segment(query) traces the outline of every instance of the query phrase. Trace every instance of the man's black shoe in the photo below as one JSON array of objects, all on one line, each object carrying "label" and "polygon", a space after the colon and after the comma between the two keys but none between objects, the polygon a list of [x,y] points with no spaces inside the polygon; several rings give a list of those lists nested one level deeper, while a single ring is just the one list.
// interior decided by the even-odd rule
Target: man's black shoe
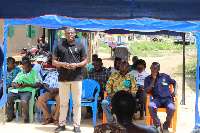
[{"label": "man's black shoe", "polygon": [[168,128],[165,124],[164,122],[163,127],[163,133],[168,133],[169,132]]},{"label": "man's black shoe", "polygon": [[6,121],[8,122],[10,122],[17,117],[15,115],[14,116],[13,114],[12,118],[7,118]]},{"label": "man's black shoe", "polygon": [[6,122],[10,122],[14,119],[12,118],[8,118],[7,117]]},{"label": "man's black shoe", "polygon": [[83,118],[85,119],[89,119],[93,117],[94,116],[90,113],[86,113],[88,114]]},{"label": "man's black shoe", "polygon": [[56,133],[63,131],[67,130],[66,129],[65,126],[60,126],[60,125],[53,131]]},{"label": "man's black shoe", "polygon": [[81,133],[80,127],[74,127],[73,131],[76,133]]}]

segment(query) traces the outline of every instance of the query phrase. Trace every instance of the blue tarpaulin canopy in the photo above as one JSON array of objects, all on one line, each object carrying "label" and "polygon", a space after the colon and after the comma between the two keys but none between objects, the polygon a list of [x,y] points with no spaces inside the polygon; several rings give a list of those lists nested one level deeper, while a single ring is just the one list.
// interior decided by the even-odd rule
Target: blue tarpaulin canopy
[{"label": "blue tarpaulin canopy", "polygon": [[168,20],[200,20],[200,16],[199,14],[200,10],[199,6],[200,2],[199,0],[22,0],[18,1],[14,0],[1,0],[0,3],[1,6],[0,11],[0,18],[29,18],[52,14],[62,16],[77,18],[101,19],[123,19],[148,18],[152,18]]},{"label": "blue tarpaulin canopy", "polygon": [[45,15],[47,16],[42,16],[30,19],[6,19],[5,18],[4,23],[10,25],[17,25],[15,26],[21,25],[25,25],[29,24],[45,28],[53,29],[57,29],[62,28],[67,26],[71,26],[77,29],[91,31],[103,31],[111,29],[117,29],[133,31],[151,31],[168,30],[180,32],[200,31],[200,25],[199,27],[200,22],[196,21],[165,21],[147,18],[148,19],[141,19],[121,20],[100,20],[84,19],[80,19],[70,18],[53,15]]},{"label": "blue tarpaulin canopy", "polygon": [[[5,19],[4,21],[5,25],[4,30],[4,72],[6,72],[7,45],[7,33],[9,25],[13,25],[17,26],[22,25],[28,25],[28,24],[51,29],[61,29],[68,26],[71,26],[75,28],[80,31],[100,31],[113,34],[116,33],[122,34],[133,33],[147,35],[151,35],[164,34],[176,36],[183,35],[183,32],[200,32],[200,21],[165,21],[147,18],[140,19],[120,20],[105,20],[83,19],[79,19],[64,17],[53,15],[45,15],[47,16],[42,16],[34,18],[28,19]],[[200,120],[198,112],[199,112],[198,108],[199,86],[199,82],[197,82],[197,87],[196,91],[197,91],[195,115],[195,125],[197,128],[200,124]],[[27,9],[28,14],[24,13],[21,17],[27,17],[38,16],[43,14],[50,14],[48,13],[44,13],[46,7],[40,12],[36,15],[37,9],[35,9],[34,14]],[[129,6],[138,2],[144,2],[145,0],[132,1],[128,0],[121,2],[117,0],[115,5],[122,4],[126,3],[128,5],[126,11],[129,10]],[[196,34],[197,52],[199,56],[199,52],[200,53],[199,49],[200,43],[200,34],[198,33]],[[180,16],[183,20],[187,19],[196,14],[191,14],[189,15]],[[179,5],[181,10],[183,8],[180,7],[188,2],[178,3],[178,1],[183,2],[178,0],[175,3]],[[15,17],[19,18],[20,10],[15,13]],[[7,14],[7,18],[13,17],[12,14],[12,9],[10,13],[11,14]],[[70,17],[79,17],[75,10],[74,16]],[[83,8],[85,4],[81,2],[80,5],[83,6],[81,9],[86,10]],[[110,18],[116,17],[117,11],[116,14],[112,14]],[[169,19],[169,14],[164,15],[161,15]],[[199,15],[193,18],[200,20]],[[5,5],[1,7],[7,6],[4,1],[0,1]],[[3,106],[4,102],[0,102],[0,107]],[[166,3],[170,3],[171,1],[167,2],[164,0],[160,0]],[[69,1],[75,4],[78,1]],[[91,14],[87,14],[89,17],[93,18]],[[199,81],[199,77],[197,73],[197,81]],[[150,0],[145,2],[148,3],[154,0]],[[194,6],[194,9],[197,10],[197,6]],[[4,14],[6,13],[4,12],[0,14],[0,18],[3,13]],[[6,88],[4,83],[4,93]],[[195,3],[195,1],[190,1],[191,3]],[[121,15],[117,18],[123,18]],[[24,4],[19,4],[20,7]],[[63,15],[62,12],[58,15]],[[92,5],[95,3],[91,1]],[[188,3],[189,7],[192,5]],[[4,80],[6,77],[4,73]],[[49,3],[54,1],[50,0]],[[33,4],[30,0],[29,3]],[[9,8],[13,7],[12,4]],[[128,18],[126,15],[123,17]],[[154,2],[155,5],[158,2]],[[103,9],[102,13],[103,11],[105,16],[105,13]],[[68,14],[63,16],[69,16]],[[164,11],[166,8],[163,7]],[[198,72],[199,67],[197,67]],[[86,4],[88,1],[86,0]],[[16,4],[14,1],[14,5]],[[24,11],[26,8],[22,10]],[[65,13],[69,11],[67,11],[67,9]],[[91,9],[89,12],[91,13]],[[131,14],[133,15],[135,12]],[[80,16],[82,15],[80,12]],[[6,97],[6,93],[4,96]],[[27,3],[26,1],[23,2]],[[101,16],[102,14],[98,15]],[[102,1],[105,2],[105,0]],[[54,8],[51,9],[54,10]],[[10,1],[12,0],[7,0]]]}]

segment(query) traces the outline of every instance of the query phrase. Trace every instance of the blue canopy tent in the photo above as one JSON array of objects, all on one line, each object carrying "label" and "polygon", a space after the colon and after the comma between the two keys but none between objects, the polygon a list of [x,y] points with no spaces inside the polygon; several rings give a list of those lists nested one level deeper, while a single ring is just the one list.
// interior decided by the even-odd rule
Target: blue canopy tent
[{"label": "blue canopy tent", "polygon": [[[42,27],[44,28],[55,29],[62,29],[63,27],[70,26],[74,27],[78,30],[89,31],[100,31],[109,33],[117,33],[117,32],[121,34],[126,33],[134,33],[148,35],[162,34],[173,35],[179,36],[180,35],[184,36],[183,32],[200,31],[200,22],[196,21],[165,21],[146,18],[148,19],[142,19],[120,20],[103,20],[81,19],[77,19],[64,17],[53,15],[45,15],[47,16],[42,16],[34,18],[28,19],[5,19],[4,21],[5,25],[4,30],[4,63],[4,73],[6,70],[7,46],[7,32],[9,25],[13,25],[17,26],[22,25],[27,25],[29,24]],[[196,127],[199,127],[200,121],[200,120],[198,112],[198,99],[199,93],[197,93],[196,102],[196,108],[195,113],[196,111],[195,123]],[[196,36],[197,42],[197,46],[200,46],[200,36],[197,32]],[[199,90],[198,81],[197,83],[197,91]],[[199,80],[199,76],[197,76],[197,81]],[[199,71],[199,67],[197,67],[197,71]],[[5,81],[4,83],[4,91],[5,89]],[[4,79],[6,78],[5,75],[7,74],[4,74]],[[184,88],[186,86],[183,86],[183,90]],[[200,52],[198,49],[198,53]],[[6,93],[5,96],[6,98]]]},{"label": "blue canopy tent", "polygon": [[77,18],[101,19],[123,19],[148,18],[153,18],[167,20],[200,20],[199,12],[200,12],[199,6],[200,2],[199,0],[83,0],[85,1],[76,0],[70,1],[72,0],[40,0],[34,1],[20,0],[20,2],[15,0],[1,0],[0,3],[1,6],[0,11],[0,18],[29,18],[36,17],[44,15],[52,14],[62,16]]}]

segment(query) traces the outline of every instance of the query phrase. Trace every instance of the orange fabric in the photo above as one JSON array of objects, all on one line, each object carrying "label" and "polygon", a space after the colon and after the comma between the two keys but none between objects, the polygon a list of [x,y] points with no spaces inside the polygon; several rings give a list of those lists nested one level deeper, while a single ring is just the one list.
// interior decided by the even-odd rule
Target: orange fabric
[{"label": "orange fabric", "polygon": [[[177,94],[174,98],[175,104],[175,108],[176,110],[172,119],[170,127],[171,129],[173,126],[173,133],[177,132],[176,131],[177,116],[177,113],[178,109],[177,111],[178,107],[178,99]],[[148,105],[150,102],[150,96],[152,96],[152,94],[147,94],[147,98],[146,109],[146,120],[147,126],[150,125],[154,124],[153,123],[152,121],[153,121],[151,117],[149,112]],[[158,108],[157,112],[166,112],[166,108]],[[171,94],[173,91],[173,86],[174,85],[170,84],[170,88]]]},{"label": "orange fabric", "polygon": [[[103,122],[101,123],[107,123],[106,117],[104,111],[103,113]],[[104,95],[104,100],[107,95],[107,92],[105,90]]]}]

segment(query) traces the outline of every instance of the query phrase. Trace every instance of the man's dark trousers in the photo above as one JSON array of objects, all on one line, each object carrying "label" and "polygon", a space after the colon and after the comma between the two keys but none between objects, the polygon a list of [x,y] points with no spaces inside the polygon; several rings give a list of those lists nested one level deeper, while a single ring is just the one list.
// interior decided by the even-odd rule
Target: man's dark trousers
[{"label": "man's dark trousers", "polygon": [[167,117],[165,123],[166,126],[169,127],[171,123],[171,119],[173,118],[175,110],[175,105],[172,97],[168,97],[164,98],[156,98],[152,99],[148,106],[150,114],[153,120],[154,126],[156,126],[160,125],[160,120],[157,115],[157,108],[162,107],[166,108]]},{"label": "man's dark trousers", "polygon": [[25,115],[25,119],[28,119],[29,117],[29,101],[31,98],[32,93],[31,92],[27,92],[28,91],[24,92],[20,92],[16,93],[9,92],[7,96],[7,100],[6,113],[8,118],[12,118],[14,115],[14,109],[13,105],[14,107],[13,101],[17,99],[21,99],[21,104],[23,108],[23,111]]}]

